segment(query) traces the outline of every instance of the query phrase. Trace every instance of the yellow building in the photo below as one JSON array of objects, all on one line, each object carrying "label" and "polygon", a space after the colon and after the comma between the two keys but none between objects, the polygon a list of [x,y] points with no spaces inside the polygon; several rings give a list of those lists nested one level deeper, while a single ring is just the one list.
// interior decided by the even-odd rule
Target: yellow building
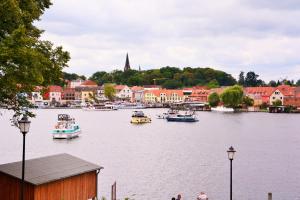
[{"label": "yellow building", "polygon": [[97,89],[98,88],[84,87],[78,87],[76,88],[75,89],[75,99],[77,100],[81,100],[81,102],[90,102],[94,101],[94,97],[96,93]]},{"label": "yellow building", "polygon": [[184,93],[183,95],[183,90],[175,90],[161,89],[163,90],[159,90],[145,91],[144,97],[144,101],[147,103],[175,103],[184,102],[185,98]]}]

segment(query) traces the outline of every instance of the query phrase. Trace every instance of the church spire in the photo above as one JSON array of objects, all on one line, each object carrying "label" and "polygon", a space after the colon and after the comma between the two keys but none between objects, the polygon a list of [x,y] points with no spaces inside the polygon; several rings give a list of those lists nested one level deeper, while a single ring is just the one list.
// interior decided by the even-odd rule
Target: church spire
[{"label": "church spire", "polygon": [[125,67],[124,66],[124,71],[126,71],[130,70],[130,66],[128,54],[127,52],[126,58]]}]

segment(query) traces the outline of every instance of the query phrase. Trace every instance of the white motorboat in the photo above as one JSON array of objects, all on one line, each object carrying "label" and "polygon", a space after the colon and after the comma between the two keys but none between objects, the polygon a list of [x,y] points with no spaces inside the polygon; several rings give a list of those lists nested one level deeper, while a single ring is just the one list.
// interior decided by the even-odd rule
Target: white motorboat
[{"label": "white motorboat", "polygon": [[116,106],[108,104],[96,104],[96,105],[84,107],[83,110],[88,111],[114,111],[119,109]]},{"label": "white motorboat", "polygon": [[167,113],[164,113],[156,115],[157,117],[157,119],[165,119],[170,115],[174,115],[178,114],[179,111],[177,110],[170,109],[170,111],[169,109]]},{"label": "white motorboat", "polygon": [[59,114],[58,116],[58,120],[56,124],[52,133],[54,139],[71,139],[77,137],[78,137],[81,132],[81,130],[78,124],[75,123],[75,119],[70,117],[68,114]]},{"label": "white motorboat", "polygon": [[170,114],[166,117],[167,121],[172,122],[195,122],[199,121],[196,116],[194,112],[186,112],[184,113]]},{"label": "white motorboat", "polygon": [[222,112],[234,112],[234,109],[232,108],[228,108],[223,106],[219,106],[217,107],[213,107],[212,106],[211,111]]}]

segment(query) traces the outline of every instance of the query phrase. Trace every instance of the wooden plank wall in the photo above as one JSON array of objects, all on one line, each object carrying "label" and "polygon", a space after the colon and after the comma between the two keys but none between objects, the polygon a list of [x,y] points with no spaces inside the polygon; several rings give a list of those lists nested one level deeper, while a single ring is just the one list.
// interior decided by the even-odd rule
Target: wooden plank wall
[{"label": "wooden plank wall", "polygon": [[91,172],[57,181],[35,187],[34,192],[34,200],[86,200],[88,199],[96,196],[96,180],[97,178],[96,171],[92,172]]},{"label": "wooden plank wall", "polygon": [[[19,200],[20,198],[20,191],[21,181],[18,179],[0,172],[0,199],[3,200]],[[24,200],[34,200],[34,190],[33,185],[26,183],[25,186]]]}]

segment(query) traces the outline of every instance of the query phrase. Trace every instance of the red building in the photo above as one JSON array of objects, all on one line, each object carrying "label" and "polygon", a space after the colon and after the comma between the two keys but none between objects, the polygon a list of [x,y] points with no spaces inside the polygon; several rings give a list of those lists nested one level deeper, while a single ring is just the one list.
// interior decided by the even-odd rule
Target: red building
[{"label": "red building", "polygon": [[191,95],[189,96],[189,100],[193,102],[200,102],[204,103],[208,102],[208,97],[210,93],[210,91],[206,89],[193,89]]},{"label": "red building", "polygon": [[275,90],[277,88],[271,87],[247,87],[245,88],[244,89],[244,94],[249,97],[253,99],[254,101],[254,105],[257,106],[261,105],[263,103],[267,103],[268,105],[270,101],[270,97]]}]

